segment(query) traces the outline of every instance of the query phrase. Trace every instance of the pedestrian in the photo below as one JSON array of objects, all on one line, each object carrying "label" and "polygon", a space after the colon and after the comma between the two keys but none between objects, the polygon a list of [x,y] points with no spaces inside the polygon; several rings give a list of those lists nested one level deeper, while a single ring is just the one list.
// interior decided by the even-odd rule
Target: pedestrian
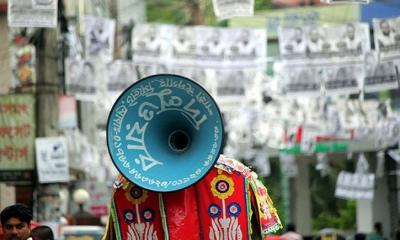
[{"label": "pedestrian", "polygon": [[286,240],[303,240],[303,238],[300,234],[296,232],[296,228],[295,224],[291,223],[288,223],[286,227],[286,233],[282,235],[281,234],[281,239]]},{"label": "pedestrian", "polygon": [[25,240],[29,238],[31,233],[31,226],[32,214],[30,210],[24,204],[16,203],[18,204],[11,205],[3,209],[0,214],[0,218],[1,222],[4,240],[12,240],[16,239],[21,240]]},{"label": "pedestrian", "polygon": [[380,222],[376,222],[374,225],[374,233],[367,235],[367,240],[385,240],[384,236],[383,238],[383,234],[382,223]]},{"label": "pedestrian", "polygon": [[54,235],[52,230],[49,226],[45,225],[42,225],[37,227],[33,229],[32,228],[31,234],[32,240],[54,240]]}]

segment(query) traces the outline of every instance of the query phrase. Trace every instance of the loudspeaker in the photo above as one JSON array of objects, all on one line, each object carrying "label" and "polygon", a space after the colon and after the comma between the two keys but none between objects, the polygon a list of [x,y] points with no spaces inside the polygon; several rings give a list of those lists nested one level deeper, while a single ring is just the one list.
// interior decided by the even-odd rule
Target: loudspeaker
[{"label": "loudspeaker", "polygon": [[168,74],[159,74],[150,76],[140,80],[129,87],[120,95],[110,111],[107,123],[107,145],[112,160],[118,171],[129,181],[145,189],[160,192],[167,192],[176,191],[190,186],[198,181],[208,173],[218,159],[222,146],[224,132],[222,116],[216,103],[204,88],[195,82],[183,76]]}]

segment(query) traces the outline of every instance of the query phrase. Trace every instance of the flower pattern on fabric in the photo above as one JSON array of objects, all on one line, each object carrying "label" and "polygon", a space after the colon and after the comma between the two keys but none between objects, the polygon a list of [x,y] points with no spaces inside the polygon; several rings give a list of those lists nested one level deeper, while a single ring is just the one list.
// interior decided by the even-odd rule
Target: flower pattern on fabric
[{"label": "flower pattern on fabric", "polygon": [[135,212],[129,209],[126,209],[123,214],[124,218],[127,223],[133,223],[135,220]]},{"label": "flower pattern on fabric", "polygon": [[155,215],[153,210],[148,208],[147,208],[143,210],[142,213],[142,217],[145,222],[151,222],[154,218]]},{"label": "flower pattern on fabric", "polygon": [[228,212],[230,216],[235,217],[239,216],[240,212],[241,212],[241,208],[239,204],[235,202],[233,202],[229,204],[227,208]]},{"label": "flower pattern on fabric", "polygon": [[125,193],[126,198],[131,202],[134,204],[140,204],[146,201],[148,195],[147,191],[137,186],[133,186],[133,184]]},{"label": "flower pattern on fabric", "polygon": [[214,204],[210,204],[208,208],[208,212],[209,214],[212,218],[216,218],[220,216],[221,214],[221,209],[218,205]]},{"label": "flower pattern on fabric", "polygon": [[220,174],[214,178],[211,182],[211,191],[214,196],[222,200],[232,196],[232,195],[234,191],[234,184],[233,180],[229,177],[225,175],[221,174]]}]

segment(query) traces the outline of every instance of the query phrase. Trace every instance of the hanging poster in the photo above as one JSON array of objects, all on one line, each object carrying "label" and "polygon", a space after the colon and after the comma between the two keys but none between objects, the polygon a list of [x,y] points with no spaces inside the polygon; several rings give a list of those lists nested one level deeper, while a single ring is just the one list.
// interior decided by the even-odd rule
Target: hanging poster
[{"label": "hanging poster", "polygon": [[297,96],[301,95],[306,96],[310,96],[310,94],[314,96],[318,96],[321,92],[321,85],[320,74],[318,69],[314,67],[305,65],[304,67],[294,67],[288,66],[284,67],[282,73],[284,74],[284,78],[282,78],[281,87],[282,94],[290,96]]},{"label": "hanging poster", "polygon": [[65,58],[65,66],[66,86],[67,94],[74,96],[79,100],[88,101],[94,101],[97,90],[96,82],[98,71],[96,71],[96,66],[94,61],[88,60],[69,58]]},{"label": "hanging poster", "polygon": [[11,55],[12,77],[12,83],[11,87],[15,90],[20,91],[29,91],[33,90],[34,85],[36,82],[36,72],[35,68],[36,60],[35,62],[36,57],[36,53],[34,45],[14,45],[11,49]]},{"label": "hanging poster", "polygon": [[372,200],[374,195],[374,185],[375,175],[370,173],[363,174],[359,173],[352,173],[344,171],[341,171],[338,176],[337,179],[335,192],[335,196],[339,198],[350,199],[363,199]]},{"label": "hanging poster", "polygon": [[378,52],[372,51],[365,54],[364,63],[364,90],[367,92],[373,92],[385,90],[398,88],[398,82],[399,80],[396,72],[394,60],[381,60]]},{"label": "hanging poster", "polygon": [[213,6],[214,12],[217,18],[220,20],[228,19],[234,17],[239,17],[237,16],[244,17],[253,16],[254,14],[254,0],[213,0]]},{"label": "hanging poster", "polygon": [[36,158],[38,178],[39,183],[50,183],[65,182],[69,182],[68,150],[67,149],[66,140],[62,137],[47,137],[43,138],[36,138],[35,144],[36,146]]},{"label": "hanging poster", "polygon": [[2,95],[0,99],[0,127],[0,181],[29,181],[33,180],[34,156],[35,118],[34,105],[35,107],[35,98],[31,95]]},{"label": "hanging poster", "polygon": [[100,58],[103,62],[107,63],[112,61],[113,57],[114,50],[115,28],[115,20],[111,19],[104,18],[91,16],[86,16],[84,20],[85,26],[85,48],[86,58]]},{"label": "hanging poster", "polygon": [[127,88],[138,80],[138,77],[136,71],[136,66],[130,61],[115,60],[111,63],[107,65],[107,71],[108,77],[107,82],[107,86],[106,88],[109,93],[114,94],[119,94]]},{"label": "hanging poster", "polygon": [[380,58],[383,60],[392,59],[398,59],[400,55],[400,17],[396,18],[384,19],[373,19],[374,40],[376,49],[380,54]]},{"label": "hanging poster", "polygon": [[57,28],[57,2],[59,1],[53,0],[8,0],[8,23],[9,27],[34,27]]},{"label": "hanging poster", "polygon": [[324,90],[327,95],[343,95],[357,93],[360,91],[360,85],[362,81],[363,73],[363,68],[362,64],[356,64],[350,65],[343,66],[345,65],[328,66],[320,69],[321,73],[321,77],[323,81]]},{"label": "hanging poster", "polygon": [[167,25],[155,24],[137,24],[133,30],[132,35],[132,43],[133,61],[138,64],[164,64],[170,61],[171,57],[169,52],[171,35],[173,30],[171,26]]},{"label": "hanging poster", "polygon": [[58,128],[62,129],[66,129],[77,128],[77,121],[78,123],[77,116],[77,105],[76,100],[74,96],[59,96],[58,99]]}]

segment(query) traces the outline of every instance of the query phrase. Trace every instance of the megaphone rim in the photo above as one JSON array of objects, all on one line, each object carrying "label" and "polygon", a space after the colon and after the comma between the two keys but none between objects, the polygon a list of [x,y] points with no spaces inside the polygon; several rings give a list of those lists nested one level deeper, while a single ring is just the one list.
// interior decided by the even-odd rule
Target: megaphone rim
[{"label": "megaphone rim", "polygon": [[[223,149],[224,137],[224,133],[225,131],[223,121],[223,117],[221,113],[220,109],[217,103],[211,95],[205,88],[195,81],[187,77],[181,75],[175,74],[164,73],[160,74],[155,74],[144,77],[133,83],[123,91],[120,94],[113,104],[107,118],[106,131],[106,140],[108,153],[111,159],[113,164],[117,170],[119,174],[121,174],[127,181],[148,191],[158,192],[162,193],[173,192],[181,191],[183,189],[188,188],[196,184],[206,176],[213,168],[218,159],[221,154]],[[147,79],[156,77],[157,76],[168,76],[182,78],[189,81],[200,88],[203,92],[207,93],[207,94],[213,103],[216,109],[221,120],[221,145],[219,149],[211,167],[200,177],[189,186],[183,188],[172,190],[161,191],[157,191],[152,189],[149,189],[135,182],[131,181],[129,177],[128,177],[123,173],[115,162],[111,153],[109,141],[109,134],[108,129],[110,122],[111,114],[117,104],[122,96],[133,87],[143,81],[147,80]]]}]

